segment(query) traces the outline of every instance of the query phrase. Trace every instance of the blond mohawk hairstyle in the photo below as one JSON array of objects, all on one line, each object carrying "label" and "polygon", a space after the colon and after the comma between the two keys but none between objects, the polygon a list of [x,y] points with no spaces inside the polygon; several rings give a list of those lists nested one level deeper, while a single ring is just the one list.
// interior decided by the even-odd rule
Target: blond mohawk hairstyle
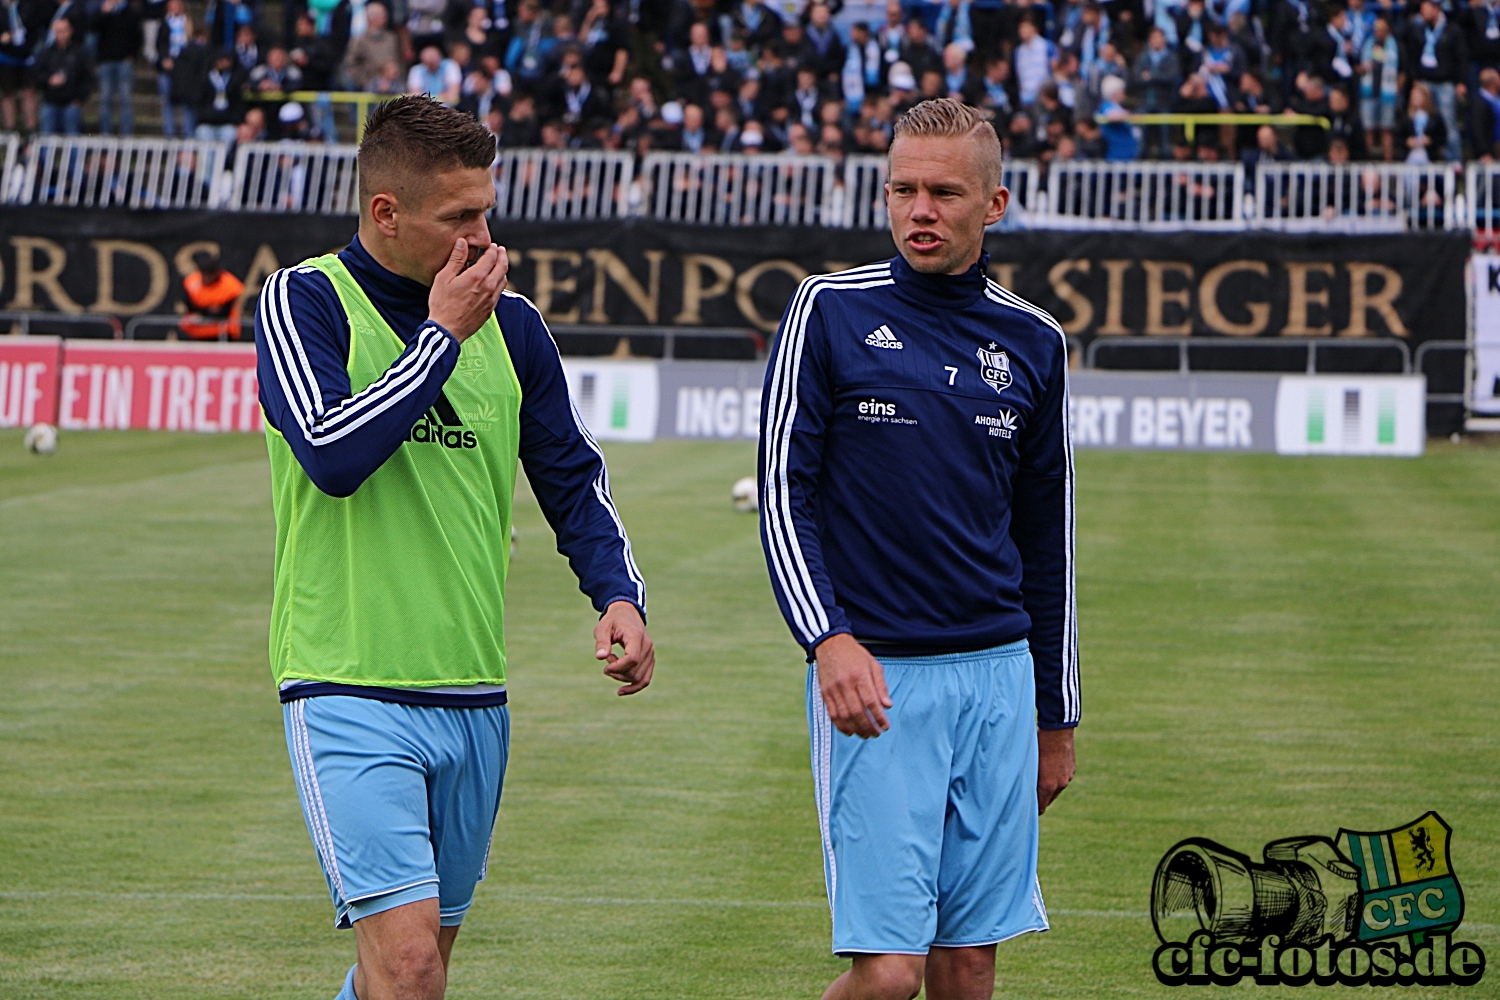
[{"label": "blond mohawk hairstyle", "polygon": [[905,138],[972,138],[979,155],[979,166],[987,182],[993,186],[1001,185],[1002,178],[1003,154],[999,138],[992,125],[977,110],[962,103],[948,98],[938,98],[921,102],[904,114],[895,122],[890,150],[894,151],[896,141]]}]

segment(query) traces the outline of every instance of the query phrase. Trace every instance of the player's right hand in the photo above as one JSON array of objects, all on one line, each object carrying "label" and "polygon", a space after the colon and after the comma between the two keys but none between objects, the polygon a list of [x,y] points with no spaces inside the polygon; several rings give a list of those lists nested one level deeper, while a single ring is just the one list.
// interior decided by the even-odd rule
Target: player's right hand
[{"label": "player's right hand", "polygon": [[842,734],[874,739],[891,727],[884,710],[893,706],[886,684],[881,664],[869,651],[849,634],[838,634],[826,639],[816,647],[815,654],[821,693],[831,721]]},{"label": "player's right hand", "polygon": [[507,282],[508,259],[505,247],[490,244],[473,265],[465,268],[469,250],[468,241],[461,238],[456,241],[448,262],[434,279],[429,296],[429,319],[445,328],[461,343],[476,332],[492,314]]}]

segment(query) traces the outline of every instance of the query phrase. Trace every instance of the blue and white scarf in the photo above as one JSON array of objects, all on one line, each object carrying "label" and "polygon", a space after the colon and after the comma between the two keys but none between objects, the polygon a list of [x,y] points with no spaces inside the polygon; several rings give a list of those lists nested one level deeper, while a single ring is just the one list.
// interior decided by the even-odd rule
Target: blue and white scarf
[{"label": "blue and white scarf", "polygon": [[1491,94],[1481,88],[1478,92],[1480,97],[1490,107],[1494,121],[1491,145],[1500,141],[1500,97]]},{"label": "blue and white scarf", "polygon": [[1342,79],[1350,79],[1353,74],[1353,69],[1348,60],[1346,47],[1347,41],[1346,36],[1330,23],[1326,28],[1335,45],[1335,54],[1331,63],[1333,71]]},{"label": "blue and white scarf", "polygon": [[[1413,136],[1425,136],[1429,123],[1429,114],[1425,111],[1417,111],[1412,114],[1412,124]],[[1431,162],[1428,146],[1419,146],[1413,148],[1406,157],[1406,163],[1425,165]]]},{"label": "blue and white scarf", "polygon": [[758,30],[765,13],[764,8],[758,0],[754,2],[742,2],[740,6],[741,18],[752,33]]},{"label": "blue and white scarf", "polygon": [[[935,31],[935,36],[944,47],[951,42],[960,42],[972,48],[973,40],[970,11],[970,0],[960,0],[955,12],[954,6],[945,2],[940,8]],[[947,35],[951,24],[952,36]]]},{"label": "blue and white scarf", "polygon": [[1003,84],[993,83],[986,78],[985,83],[986,94],[991,106],[997,110],[1009,113],[1011,109],[1011,104],[1009,94]]},{"label": "blue and white scarf", "polygon": [[[6,6],[8,25],[7,30],[11,36],[10,46],[18,53],[24,53],[26,49],[27,34],[24,22],[20,16],[19,1]],[[11,57],[0,51],[0,64],[7,65],[27,65],[31,59],[20,56]]]},{"label": "blue and white scarf", "polygon": [[1423,67],[1430,70],[1436,69],[1439,65],[1436,53],[1436,47],[1446,26],[1446,17],[1441,14],[1435,26],[1424,27],[1424,43],[1420,61]]},{"label": "blue and white scarf", "polygon": [[1231,67],[1233,63],[1233,49],[1227,45],[1222,48],[1210,48],[1204,54],[1204,65],[1203,74],[1209,92],[1221,110],[1228,110],[1231,105],[1227,84],[1222,73],[1207,70],[1208,63],[1221,63]]},{"label": "blue and white scarf", "polygon": [[1163,31],[1169,48],[1175,47],[1179,41],[1175,16],[1181,5],[1163,0],[1155,0],[1152,12],[1152,26]]},{"label": "blue and white scarf", "polygon": [[1371,66],[1371,70],[1361,76],[1360,95],[1362,99],[1373,100],[1378,95],[1383,101],[1394,102],[1398,95],[1399,73],[1399,53],[1394,35],[1388,36],[1383,45],[1378,45],[1373,37],[1367,40],[1361,54],[1361,61]]},{"label": "blue and white scarf", "polygon": [[168,33],[168,43],[167,54],[169,58],[176,59],[189,42],[189,20],[186,14],[176,15],[169,14],[163,19]]}]

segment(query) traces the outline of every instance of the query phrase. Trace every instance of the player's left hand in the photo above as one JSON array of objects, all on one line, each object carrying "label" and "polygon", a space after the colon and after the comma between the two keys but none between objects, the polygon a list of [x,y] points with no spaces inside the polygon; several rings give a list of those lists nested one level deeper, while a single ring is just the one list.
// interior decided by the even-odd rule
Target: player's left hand
[{"label": "player's left hand", "polygon": [[1061,792],[1069,785],[1076,772],[1076,762],[1073,728],[1050,730],[1038,729],[1039,768],[1037,785],[1039,814],[1044,813]]},{"label": "player's left hand", "polygon": [[[622,696],[638,693],[650,684],[654,670],[655,658],[654,646],[638,610],[627,601],[617,601],[610,605],[594,630],[596,645],[596,659],[605,661],[604,675],[624,684],[616,693]],[[625,655],[618,655],[612,651],[615,644],[622,647]]]}]

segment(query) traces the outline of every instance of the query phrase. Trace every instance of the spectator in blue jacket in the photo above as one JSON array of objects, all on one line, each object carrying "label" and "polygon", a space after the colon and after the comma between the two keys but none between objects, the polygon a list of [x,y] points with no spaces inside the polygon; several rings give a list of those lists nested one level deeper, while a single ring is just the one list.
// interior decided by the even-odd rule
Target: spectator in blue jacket
[{"label": "spectator in blue jacket", "polygon": [[1115,76],[1105,77],[1101,85],[1102,100],[1097,116],[1106,145],[1105,159],[1112,161],[1127,161],[1139,158],[1140,144],[1135,127],[1127,121],[1129,113],[1123,105],[1126,89],[1125,81]]},{"label": "spectator in blue jacket", "polygon": [[249,26],[253,31],[256,26],[255,12],[251,5],[241,0],[210,0],[205,15],[205,23],[209,29],[209,42],[211,47],[227,49],[234,48],[240,27]]}]

